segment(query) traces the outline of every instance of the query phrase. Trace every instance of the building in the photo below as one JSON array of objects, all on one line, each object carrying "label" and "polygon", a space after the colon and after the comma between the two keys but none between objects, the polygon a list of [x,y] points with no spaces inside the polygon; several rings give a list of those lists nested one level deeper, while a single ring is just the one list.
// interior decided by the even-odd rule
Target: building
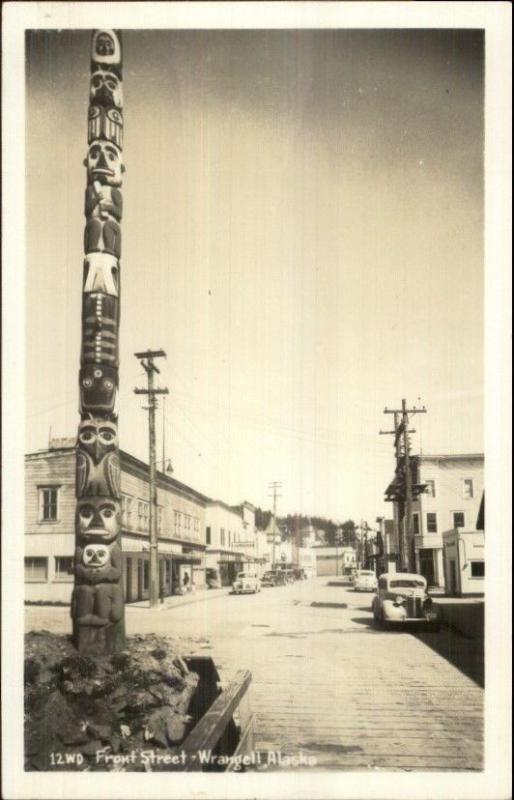
[{"label": "building", "polygon": [[250,569],[256,560],[254,535],[255,529],[255,508],[249,503],[244,503],[238,507],[231,506],[220,500],[208,500],[206,507],[206,567],[211,570],[216,570],[223,586],[231,585],[238,572]]},{"label": "building", "polygon": [[[416,491],[412,506],[412,524],[411,539],[408,545],[413,558],[416,571],[424,575],[430,587],[446,588],[443,548],[443,537],[446,532],[472,533],[477,530],[476,524],[484,486],[484,454],[458,454],[454,455],[419,455],[411,458],[411,470]],[[393,502],[395,529],[399,531],[402,521],[402,509],[401,488],[396,478],[385,493]]]},{"label": "building", "polygon": [[255,507],[250,503],[246,501],[241,506],[233,508],[241,514],[243,525],[243,530],[241,538],[236,538],[233,544],[234,549],[244,554],[247,559],[247,564],[242,568],[253,569],[261,576],[266,570],[271,569],[272,547],[268,540],[268,538],[264,532],[257,530],[255,522]]},{"label": "building", "polygon": [[[49,449],[25,456],[25,598],[30,601],[69,602],[73,585],[73,561],[75,546],[75,440],[58,440],[51,441]],[[205,587],[206,533],[205,514],[208,498],[177,480],[158,472],[156,477],[157,495],[157,522],[161,595],[172,594],[185,584],[198,588]],[[121,484],[122,548],[125,598],[127,602],[149,598],[149,465],[120,450]]]},{"label": "building", "polygon": [[339,547],[322,545],[315,545],[312,549],[316,559],[316,576],[339,576],[348,575],[357,567],[357,554],[355,548],[348,546],[343,546]]},{"label": "building", "polygon": [[452,530],[446,531],[442,534],[446,593],[450,595],[480,595],[484,593],[485,568],[485,540],[483,531],[463,531],[457,528]]}]

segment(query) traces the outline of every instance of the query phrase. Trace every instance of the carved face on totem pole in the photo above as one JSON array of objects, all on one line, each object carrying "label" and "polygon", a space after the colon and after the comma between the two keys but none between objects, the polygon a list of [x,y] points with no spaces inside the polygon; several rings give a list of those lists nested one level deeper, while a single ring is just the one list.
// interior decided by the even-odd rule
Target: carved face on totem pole
[{"label": "carved face on totem pole", "polygon": [[75,554],[75,573],[80,583],[87,583],[92,584],[117,581],[121,576],[121,549],[117,543],[88,543],[83,546],[76,547]]},{"label": "carved face on totem pole", "polygon": [[121,520],[121,511],[119,502],[110,498],[100,497],[87,497],[78,499],[77,506],[77,531],[81,540],[87,542],[109,543],[115,540],[119,531]]},{"label": "carved face on totem pole", "polygon": [[105,108],[101,106],[90,106],[88,116],[88,143],[98,140],[107,140],[113,143],[121,149],[123,142],[123,119],[121,111],[114,108]]},{"label": "carved face on totem pole", "polygon": [[122,157],[121,152],[116,145],[106,141],[94,141],[90,146],[84,164],[87,168],[87,175],[89,184],[95,181],[113,186],[120,186],[122,182],[122,174],[125,168],[122,162]]},{"label": "carved face on totem pole", "polygon": [[84,274],[83,293],[102,293],[118,297],[119,277],[119,264],[117,258],[109,253],[99,252],[94,252],[86,255],[84,262]]},{"label": "carved face on totem pole", "polygon": [[94,415],[101,414],[117,417],[118,385],[118,371],[116,367],[96,364],[84,364],[80,370],[79,375],[80,401],[80,411],[82,415],[90,414]]},{"label": "carved face on totem pole", "polygon": [[76,497],[93,496],[120,498],[120,472],[119,457],[117,451],[118,441],[116,425],[110,421],[91,418],[80,423],[78,439],[78,448],[76,462]]},{"label": "carved face on totem pole", "polygon": [[112,65],[119,65],[121,61],[121,51],[120,42],[116,34],[113,30],[98,30],[93,34],[92,43],[92,51],[91,53],[92,61],[99,64]]},{"label": "carved face on totem pole", "polygon": [[91,77],[90,92],[90,101],[91,105],[101,105],[107,107],[114,107],[118,109],[122,109],[123,103],[122,84],[117,75],[112,71],[99,68],[93,72]]}]

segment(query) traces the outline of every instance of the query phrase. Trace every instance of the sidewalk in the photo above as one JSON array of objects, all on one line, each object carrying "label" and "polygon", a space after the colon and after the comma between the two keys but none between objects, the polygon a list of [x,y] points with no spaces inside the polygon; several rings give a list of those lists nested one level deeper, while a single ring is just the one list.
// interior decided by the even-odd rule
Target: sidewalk
[{"label": "sidewalk", "polygon": [[231,587],[223,587],[219,589],[204,589],[182,595],[170,596],[164,598],[162,604],[160,601],[157,607],[151,609],[149,603],[149,599],[127,603],[125,605],[126,610],[133,608],[155,611],[163,611],[187,604],[200,602],[224,596],[228,594],[232,591]]},{"label": "sidewalk", "polygon": [[485,604],[484,597],[438,597],[436,603],[441,609],[443,622],[452,627],[468,638],[484,642],[484,626]]}]

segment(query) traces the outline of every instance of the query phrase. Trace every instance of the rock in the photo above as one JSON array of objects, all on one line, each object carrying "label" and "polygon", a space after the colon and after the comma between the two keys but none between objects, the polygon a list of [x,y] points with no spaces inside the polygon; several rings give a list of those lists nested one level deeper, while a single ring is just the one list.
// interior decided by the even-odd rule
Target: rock
[{"label": "rock", "polygon": [[187,727],[187,723],[190,718],[177,714],[170,714],[167,720],[166,727],[166,734],[168,739],[171,744],[176,744],[182,741],[185,735]]},{"label": "rock", "polygon": [[85,746],[81,747],[81,751],[84,755],[89,756],[94,756],[98,750],[102,749],[102,742],[98,739],[96,739],[91,741],[87,744]]},{"label": "rock", "polygon": [[113,733],[111,725],[105,725],[93,723],[88,723],[87,726],[88,733],[104,742],[110,742]]}]

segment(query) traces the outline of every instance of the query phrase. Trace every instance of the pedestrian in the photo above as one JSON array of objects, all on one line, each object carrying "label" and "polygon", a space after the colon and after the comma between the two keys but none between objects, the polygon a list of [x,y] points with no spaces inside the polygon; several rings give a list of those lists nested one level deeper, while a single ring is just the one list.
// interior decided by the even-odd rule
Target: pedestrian
[{"label": "pedestrian", "polygon": [[184,591],[188,591],[189,577],[188,571],[184,573],[183,583]]}]

